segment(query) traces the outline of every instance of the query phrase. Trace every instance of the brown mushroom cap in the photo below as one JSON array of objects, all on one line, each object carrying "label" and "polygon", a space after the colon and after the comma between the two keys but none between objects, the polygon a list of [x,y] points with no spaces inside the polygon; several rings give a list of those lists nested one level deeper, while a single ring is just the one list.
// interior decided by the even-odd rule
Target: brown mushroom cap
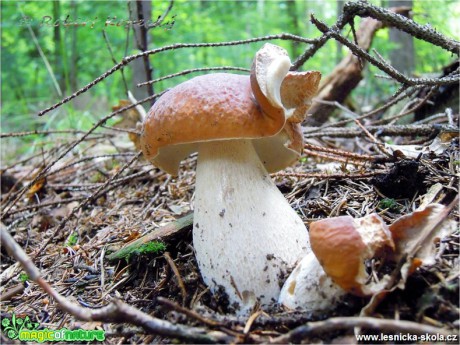
[{"label": "brown mushroom cap", "polygon": [[325,272],[341,287],[346,291],[360,296],[368,295],[379,288],[378,284],[374,284],[366,285],[368,275],[365,270],[365,260],[371,259],[380,254],[387,248],[394,249],[394,245],[389,229],[380,217],[376,214],[371,214],[362,218],[354,219],[350,216],[343,216],[326,219],[314,222],[310,224],[310,237],[312,250],[317,257]]},{"label": "brown mushroom cap", "polygon": [[221,73],[217,73],[196,77],[173,88],[160,97],[150,110],[144,123],[141,139],[141,145],[144,155],[155,165],[171,174],[176,175],[180,161],[197,149],[194,143],[233,139],[254,139],[254,145],[259,156],[269,172],[280,170],[291,164],[297,159],[301,152],[303,144],[300,126],[295,124],[290,124],[283,130],[285,123],[284,113],[280,112],[275,115],[264,113],[254,98],[248,76]]},{"label": "brown mushroom cap", "polygon": [[341,217],[330,218],[311,223],[310,228],[310,237],[312,249],[326,273],[341,287],[347,291],[353,291],[360,292],[360,286],[356,281],[361,263],[361,253],[365,251],[365,245],[360,235],[355,229],[353,218],[349,216],[339,216]]}]

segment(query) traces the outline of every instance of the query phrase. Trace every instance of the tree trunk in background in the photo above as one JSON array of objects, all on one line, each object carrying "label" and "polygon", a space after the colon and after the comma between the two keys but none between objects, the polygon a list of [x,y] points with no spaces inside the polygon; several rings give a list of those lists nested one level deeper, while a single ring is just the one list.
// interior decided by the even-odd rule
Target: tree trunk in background
[{"label": "tree trunk in background", "polygon": [[[342,48],[342,44],[338,41],[336,41],[336,63],[339,64],[343,57]],[[337,18],[338,18],[342,15],[345,2],[344,0],[336,0],[337,6],[336,5],[337,14]]]},{"label": "tree trunk in background", "polygon": [[[71,92],[74,93],[78,89],[77,72],[78,55],[77,42],[77,27],[75,26],[71,28],[71,53],[69,70],[70,72],[70,84]],[[78,18],[78,2],[74,0],[70,1],[71,14],[71,18]]]},{"label": "tree trunk in background", "polygon": [[[54,44],[54,62],[55,70],[54,68],[55,77],[57,81],[62,94],[66,94],[65,81],[64,71],[63,64],[63,57],[61,56],[62,42],[61,30],[59,25],[54,26],[53,36]],[[61,20],[61,9],[59,0],[53,0],[53,22],[57,20]]]},{"label": "tree trunk in background", "polygon": [[[139,100],[143,99],[149,96],[150,92],[153,94],[153,85],[140,87],[138,89],[137,84],[150,80],[153,75],[153,69],[148,61],[149,57],[145,57],[145,59],[137,59],[132,62],[131,66],[133,73],[131,91],[136,99]],[[152,1],[130,0],[129,3],[131,16],[130,20],[136,21],[142,18],[146,23],[151,21],[152,9]],[[147,31],[147,28],[140,25],[134,25],[133,40],[133,46],[141,52],[149,49],[149,44],[151,43],[150,36]],[[142,8],[142,11],[139,17],[138,8]],[[148,103],[144,106],[148,107]]]},{"label": "tree trunk in background", "polygon": [[[296,35],[301,36],[300,30],[298,22],[298,13],[296,7],[296,2],[292,0],[288,1],[286,1],[287,8],[287,12],[288,12],[291,24],[292,29],[290,33]],[[301,54],[300,49],[299,42],[293,41],[291,41],[291,56],[295,58]]]},{"label": "tree trunk in background", "polygon": [[[389,32],[390,40],[397,46],[390,52],[390,58],[392,66],[401,72],[407,75],[411,74],[414,68],[414,48],[413,37],[408,34],[404,32],[394,28],[390,28],[390,34]],[[405,7],[412,8],[413,4],[413,0],[395,0],[388,3],[393,7]]]}]

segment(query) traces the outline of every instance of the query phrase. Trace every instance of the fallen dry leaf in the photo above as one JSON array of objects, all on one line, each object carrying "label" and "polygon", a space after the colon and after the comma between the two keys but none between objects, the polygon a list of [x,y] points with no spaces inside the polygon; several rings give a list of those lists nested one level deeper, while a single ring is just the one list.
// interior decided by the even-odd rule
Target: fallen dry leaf
[{"label": "fallen dry leaf", "polygon": [[32,199],[36,193],[40,192],[44,187],[46,183],[46,178],[44,177],[42,177],[33,184],[29,189],[27,193],[27,197],[30,199]]},{"label": "fallen dry leaf", "polygon": [[396,247],[393,260],[399,261],[406,255],[409,257],[406,263],[402,266],[401,271],[403,279],[401,283],[404,283],[407,278],[417,267],[434,265],[436,261],[436,244],[455,230],[455,223],[451,220],[445,220],[440,224],[438,224],[440,219],[445,212],[446,207],[440,204],[430,204],[424,208],[403,216],[396,220],[390,227]]}]

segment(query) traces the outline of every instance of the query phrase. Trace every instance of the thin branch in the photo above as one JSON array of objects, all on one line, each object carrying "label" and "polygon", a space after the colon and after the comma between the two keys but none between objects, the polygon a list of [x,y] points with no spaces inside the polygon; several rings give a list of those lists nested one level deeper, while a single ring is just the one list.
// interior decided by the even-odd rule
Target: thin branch
[{"label": "thin branch", "polygon": [[416,38],[423,40],[455,54],[459,55],[460,46],[460,42],[447,38],[433,28],[428,24],[423,26],[410,19],[377,6],[375,6],[366,1],[360,1],[354,2],[350,1],[345,4],[343,11],[349,15],[357,15],[361,17],[365,17],[369,16],[387,23],[396,28],[407,33]]},{"label": "thin branch", "polygon": [[361,160],[372,161],[376,159],[376,157],[370,155],[360,154],[342,150],[323,147],[317,145],[313,145],[305,142],[304,147],[311,150],[320,151],[343,157],[347,157],[352,158],[359,160]]},{"label": "thin branch", "polygon": [[24,186],[13,202],[3,210],[3,213],[0,219],[1,220],[5,219],[8,214],[8,210],[16,204],[19,200],[26,192],[32,186],[40,179],[45,176],[50,169],[60,160],[65,156],[75,147],[80,143],[86,139],[89,135],[102,125],[109,119],[128,110],[153,98],[158,97],[162,94],[161,93],[146,98],[138,102],[119,109],[113,112],[101,119],[90,129],[82,136],[71,145],[57,158],[46,166],[28,185]]},{"label": "thin branch", "polygon": [[[121,62],[116,65],[71,95],[66,97],[53,105],[38,112],[38,116],[42,116],[50,111],[55,109],[75,98],[88,90],[112,74],[128,65],[132,61],[139,58],[142,58],[147,55],[155,55],[155,54],[171,50],[189,48],[199,48],[212,47],[233,46],[277,39],[284,40],[291,40],[311,44],[317,41],[316,40],[308,39],[298,36],[285,33],[275,35],[271,35],[250,39],[225,42],[205,43],[180,43],[167,46],[124,57]],[[152,98],[147,98],[145,99],[149,100]]]},{"label": "thin branch", "polygon": [[[71,190],[75,191],[90,190],[96,189],[104,185],[106,183],[96,183],[92,184],[50,184],[48,186],[56,189]],[[123,184],[134,180],[138,178],[149,174],[154,168],[151,169],[132,174],[122,178],[112,180],[110,184],[114,186]],[[152,178],[165,174],[161,172],[156,175]],[[99,193],[102,194],[104,193]]]},{"label": "thin branch", "polygon": [[[173,0],[170,0],[168,7],[158,19],[153,23],[149,25],[148,24],[147,30],[149,30],[158,26],[162,24],[164,20],[167,16],[171,10],[173,6],[174,2]],[[174,16],[173,17],[174,19]]]},{"label": "thin branch", "polygon": [[311,133],[322,132],[324,129],[332,127],[341,127],[354,121],[355,119],[360,120],[368,118],[385,110],[389,108],[403,99],[410,96],[414,92],[415,87],[403,86],[400,90],[402,91],[397,94],[398,95],[394,95],[382,106],[358,117],[340,121],[333,123],[327,124],[313,129],[309,129],[306,133]]},{"label": "thin branch", "polygon": [[390,278],[386,283],[381,293],[375,294],[366,306],[361,311],[361,315],[371,315],[384,299],[389,291],[392,291],[397,288],[401,279],[401,270],[406,262],[412,262],[415,256],[425,243],[427,239],[436,229],[438,229],[447,218],[452,210],[458,207],[459,195],[457,194],[452,202],[441,211],[436,217],[436,218],[428,222],[417,237],[417,240],[405,249],[405,253],[397,263],[390,276]]},{"label": "thin branch", "polygon": [[418,109],[426,103],[433,93],[437,88],[438,87],[432,87],[425,97],[416,104],[408,109],[404,110],[398,114],[389,118],[381,119],[382,120],[372,122],[372,125],[379,125],[391,122],[412,113]]},{"label": "thin branch", "polygon": [[186,75],[192,73],[206,71],[231,71],[229,70],[237,71],[250,72],[250,69],[238,67],[228,66],[222,66],[224,67],[219,67],[197,68],[185,70],[184,70],[180,72],[172,74],[146,82],[137,84],[138,87],[144,86],[144,85],[156,83],[161,81],[179,76]]},{"label": "thin branch", "polygon": [[345,157],[328,153],[320,152],[316,150],[304,149],[304,155],[308,157],[316,157],[323,158],[327,160],[344,163],[345,164],[351,164],[363,166],[366,163],[361,160],[355,158]]},{"label": "thin branch", "polygon": [[102,125],[99,127],[106,129],[118,132],[127,133],[129,133],[138,135],[142,134],[140,132],[134,129],[124,128],[113,127],[104,125]]},{"label": "thin branch", "polygon": [[416,85],[445,85],[458,83],[460,79],[460,75],[456,74],[451,76],[439,78],[409,78],[398,71],[392,66],[377,59],[361,48],[342,36],[339,32],[336,31],[317,19],[312,14],[311,19],[312,23],[321,31],[324,33],[328,33],[330,36],[349,48],[356,56],[363,58],[401,83],[409,86]]},{"label": "thin branch", "polygon": [[86,133],[86,131],[76,130],[44,130],[42,131],[36,130],[32,131],[22,132],[2,133],[0,134],[0,138],[17,137],[36,135],[40,135],[59,134],[69,133],[72,134],[82,134]]},{"label": "thin branch", "polygon": [[323,321],[309,322],[307,324],[300,326],[285,334],[272,339],[271,343],[277,344],[294,343],[301,343],[303,339],[310,337],[319,333],[328,333],[340,330],[352,329],[358,327],[368,329],[372,329],[389,332],[393,334],[398,333],[408,333],[416,335],[433,334],[447,336],[458,334],[453,330],[449,331],[445,329],[422,324],[410,321],[402,320],[395,320],[381,319],[369,317],[335,317]]},{"label": "thin branch", "polygon": [[386,171],[373,171],[375,172],[359,173],[346,173],[348,174],[342,173],[338,174],[328,173],[306,173],[284,172],[280,172],[271,174],[272,177],[287,177],[310,178],[317,178],[322,180],[327,179],[365,179],[379,175],[387,173]]},{"label": "thin branch", "polygon": [[[373,126],[367,126],[366,129],[371,133],[380,135],[395,136],[399,135],[400,136],[429,136],[434,135],[445,129],[447,130],[449,126],[426,124],[428,125],[395,125]],[[356,128],[332,128],[319,132],[308,132],[304,133],[304,138],[323,137],[332,137],[351,138],[360,136],[364,136],[364,133],[360,130]]]},{"label": "thin branch", "polygon": [[157,297],[157,302],[169,308],[169,309],[177,311],[190,317],[204,324],[212,327],[216,327],[223,326],[223,324],[217,321],[205,318],[199,314],[192,310],[183,307],[166,298],[162,297],[158,296],[160,297]]},{"label": "thin branch", "polygon": [[204,329],[177,324],[156,318],[118,300],[114,300],[108,305],[99,309],[82,308],[68,300],[51,287],[41,276],[40,272],[31,259],[15,241],[7,231],[3,225],[0,225],[0,239],[2,244],[13,258],[19,262],[31,280],[38,284],[50,297],[54,298],[60,309],[72,315],[79,320],[86,321],[95,321],[125,323],[129,323],[143,328],[150,333],[174,339],[180,339],[195,343],[204,343],[231,342],[233,338],[221,332],[215,331],[207,335]]},{"label": "thin branch", "polygon": [[165,252],[164,255],[163,255],[173,272],[177,280],[182,296],[182,304],[185,305],[187,294],[186,288],[179,271],[176,265],[170,255],[169,252]]},{"label": "thin branch", "polygon": [[[331,37],[329,32],[325,32],[322,36],[318,38],[313,42],[311,42],[312,46],[308,49],[300,56],[295,60],[291,67],[291,71],[296,71],[310,58],[321,48],[324,46],[324,45]],[[350,17],[347,13],[342,13],[342,14],[333,27],[336,31],[340,32],[343,27],[350,21]]]},{"label": "thin branch", "polygon": [[393,155],[386,150],[384,145],[380,142],[368,131],[364,125],[362,125],[360,121],[356,120],[355,121],[355,122],[358,126],[364,133],[377,147],[382,153],[391,158],[392,156]]},{"label": "thin branch", "polygon": [[[113,63],[117,64],[117,61],[113,52],[111,44],[108,37],[105,29],[101,31],[105,42]],[[127,93],[129,89],[128,86],[124,73],[123,69],[120,70],[125,91]]]},{"label": "thin branch", "polygon": [[139,158],[143,154],[140,152],[133,157],[130,161],[125,164],[112,176],[91,195],[83,202],[77,206],[73,208],[69,215],[60,222],[54,229],[52,234],[38,250],[33,257],[36,258],[42,252],[55,237],[58,232],[63,229],[65,225],[76,213],[79,210],[97,198],[104,189],[107,186],[118,176],[127,168]]},{"label": "thin branch", "polygon": [[49,172],[46,176],[47,177],[54,174],[67,169],[71,167],[87,161],[103,158],[123,157],[127,157],[135,155],[137,153],[131,152],[126,152],[124,153],[120,153],[108,154],[92,156],[88,156],[72,162],[59,168]]},{"label": "thin branch", "polygon": [[86,199],[86,197],[76,197],[72,198],[64,199],[61,200],[49,202],[45,202],[31,205],[20,208],[16,210],[10,211],[9,213],[10,217],[11,215],[35,209],[38,209],[50,206],[60,205],[63,204],[67,204],[76,201],[81,201]]}]

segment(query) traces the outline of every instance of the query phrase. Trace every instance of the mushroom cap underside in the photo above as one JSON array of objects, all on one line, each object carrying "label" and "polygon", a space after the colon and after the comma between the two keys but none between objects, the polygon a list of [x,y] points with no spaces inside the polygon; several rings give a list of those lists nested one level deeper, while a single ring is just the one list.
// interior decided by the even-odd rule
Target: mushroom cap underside
[{"label": "mushroom cap underside", "polygon": [[150,160],[153,164],[171,174],[177,175],[179,163],[190,154],[197,151],[197,143],[217,140],[252,139],[259,157],[269,172],[278,171],[293,163],[299,156],[302,150],[303,142],[300,125],[295,123],[286,122],[285,116],[281,114],[277,115],[264,113],[253,96],[249,77],[235,74],[218,73],[196,77],[173,88],[160,97],[148,113],[141,136],[141,146],[146,158]]}]

